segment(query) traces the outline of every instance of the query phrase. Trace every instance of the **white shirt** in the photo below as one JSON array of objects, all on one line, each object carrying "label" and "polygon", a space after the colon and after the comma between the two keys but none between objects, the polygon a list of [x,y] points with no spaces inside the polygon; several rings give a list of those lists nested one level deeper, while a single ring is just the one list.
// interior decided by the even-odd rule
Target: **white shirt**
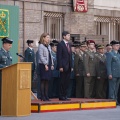
[{"label": "white shirt", "polygon": [[69,41],[67,41],[63,39],[64,43],[65,41],[66,47],[68,42]]},{"label": "white shirt", "polygon": [[30,47],[29,47],[32,51],[34,49]]}]

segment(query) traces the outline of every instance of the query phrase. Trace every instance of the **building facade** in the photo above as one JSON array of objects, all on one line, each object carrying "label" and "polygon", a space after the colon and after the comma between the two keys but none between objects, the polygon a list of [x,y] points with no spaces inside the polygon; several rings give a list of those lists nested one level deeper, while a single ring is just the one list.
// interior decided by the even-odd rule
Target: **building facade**
[{"label": "building facade", "polygon": [[[78,40],[82,41],[86,39],[94,39],[97,43],[101,43],[104,44],[109,43],[112,39],[120,40],[120,7],[119,0],[87,0],[88,10],[87,12],[74,12],[73,10],[73,6],[74,0],[22,0],[0,0],[0,4],[8,5],[12,5],[19,6],[19,36],[20,48],[20,52],[23,53],[27,46],[26,42],[28,38],[34,40],[34,44],[35,50],[37,50],[38,42],[40,38],[40,36],[43,32],[47,32],[51,35],[51,40],[56,39],[56,40],[60,40],[62,39],[61,34],[63,30],[68,30],[71,34],[72,37],[71,40]],[[81,1],[83,0],[79,0],[77,1]]]}]

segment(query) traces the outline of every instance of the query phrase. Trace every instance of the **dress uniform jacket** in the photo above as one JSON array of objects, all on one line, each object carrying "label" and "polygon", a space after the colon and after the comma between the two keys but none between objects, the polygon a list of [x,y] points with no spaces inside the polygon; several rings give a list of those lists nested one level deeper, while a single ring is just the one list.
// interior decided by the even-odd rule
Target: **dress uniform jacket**
[{"label": "dress uniform jacket", "polygon": [[81,52],[77,53],[75,55],[75,62],[74,60],[75,64],[74,65],[75,75],[79,74],[79,76],[76,76],[76,97],[79,98],[83,98],[84,96],[84,71],[83,58],[83,53]]},{"label": "dress uniform jacket", "polygon": [[106,98],[107,86],[107,73],[106,60],[106,56],[104,54],[102,55],[99,53],[97,53],[95,54],[96,58],[96,71],[98,80],[97,78],[96,83],[96,98],[106,99],[104,98]]},{"label": "dress uniform jacket", "polygon": [[120,54],[119,53],[115,53],[115,51],[113,50],[107,54],[107,72],[108,76],[111,75],[114,77],[120,77]]},{"label": "dress uniform jacket", "polygon": [[95,64],[96,60],[95,59],[95,53],[90,51],[89,49],[87,52],[86,50],[83,56],[83,60],[85,73],[84,73],[86,77],[87,73],[90,73],[90,76],[96,76]]},{"label": "dress uniform jacket", "polygon": [[100,53],[97,53],[95,54],[96,58],[96,76],[102,78],[107,78],[107,71],[106,62],[106,58],[105,54],[101,55]]},{"label": "dress uniform jacket", "polygon": [[33,48],[32,50],[28,47],[25,51],[25,61],[28,62],[33,62],[32,65],[32,70],[35,70],[35,54]]},{"label": "dress uniform jacket", "polygon": [[110,80],[109,81],[109,98],[112,99],[116,99],[117,101],[117,97],[120,81],[120,55],[117,51],[117,54],[113,49],[109,54],[108,52],[107,59],[107,72],[108,76],[111,75],[112,75],[112,79]]},{"label": "dress uniform jacket", "polygon": [[84,74],[84,70],[83,59],[83,55],[80,51],[79,53],[76,53],[75,56],[74,63],[74,67],[75,75],[78,74],[80,75],[78,76],[83,76]]},{"label": "dress uniform jacket", "polygon": [[59,76],[59,71],[55,68],[57,68],[57,53],[56,53],[52,51],[51,52],[52,56],[54,65],[54,70],[52,72],[52,77],[54,77],[58,78]]},{"label": "dress uniform jacket", "polygon": [[[95,64],[96,62],[95,53],[90,51],[90,50],[86,51],[85,51],[83,56],[84,70],[85,70],[84,77],[84,97],[87,98],[94,98],[95,96],[95,88],[96,74]],[[87,74],[90,73],[90,75],[88,78]]]},{"label": "dress uniform jacket", "polygon": [[0,68],[2,68],[8,66],[12,64],[12,57],[10,53],[10,52],[5,51],[2,47],[0,50]]}]

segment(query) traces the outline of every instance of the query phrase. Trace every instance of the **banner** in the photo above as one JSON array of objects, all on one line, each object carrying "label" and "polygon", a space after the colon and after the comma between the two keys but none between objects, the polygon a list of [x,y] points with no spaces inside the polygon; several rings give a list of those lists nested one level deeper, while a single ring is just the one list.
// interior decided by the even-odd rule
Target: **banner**
[{"label": "banner", "polygon": [[0,10],[0,37],[8,37],[9,35],[9,10],[1,9]]},{"label": "banner", "polygon": [[88,10],[88,4],[87,0],[73,0],[74,11],[77,12],[87,12]]}]

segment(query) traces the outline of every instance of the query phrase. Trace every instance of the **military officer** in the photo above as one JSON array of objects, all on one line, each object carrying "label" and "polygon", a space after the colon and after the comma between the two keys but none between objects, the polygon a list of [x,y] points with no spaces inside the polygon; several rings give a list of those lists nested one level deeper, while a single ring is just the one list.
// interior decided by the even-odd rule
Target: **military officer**
[{"label": "military officer", "polygon": [[107,44],[106,47],[106,53],[111,52],[112,48],[111,44]]},{"label": "military officer", "polygon": [[79,98],[83,98],[84,96],[84,70],[83,59],[83,55],[87,48],[87,44],[86,46],[85,42],[80,43],[78,46],[75,46],[79,48],[79,50],[80,51],[76,52],[74,62],[74,68],[76,80],[76,97]]},{"label": "military officer", "polygon": [[50,98],[54,98],[59,97],[59,83],[60,77],[59,79],[60,74],[59,76],[59,71],[56,69],[57,65],[57,46],[59,42],[57,40],[53,40],[50,44],[51,48],[51,54],[53,59],[54,65],[54,70],[52,70],[52,77],[50,81],[49,82],[49,96]]},{"label": "military officer", "polygon": [[120,54],[118,53],[119,47],[119,42],[114,40],[115,41],[111,41],[112,49],[112,51],[108,53],[106,58],[107,64],[107,71],[109,82],[109,98],[112,99],[116,100],[117,102],[117,104],[119,104],[117,100],[118,88],[119,88],[120,80]]},{"label": "military officer", "polygon": [[32,84],[34,76],[35,66],[35,55],[33,47],[33,42],[35,41],[31,40],[27,40],[28,47],[25,51],[25,62],[32,62],[32,72],[31,70],[32,75],[31,86],[33,93],[35,90],[33,88],[33,84]]},{"label": "military officer", "polygon": [[102,45],[97,45],[96,49],[97,47],[97,53],[95,54],[96,58],[96,72],[97,76],[96,85],[96,98],[105,99],[106,97],[107,83],[107,74],[106,61],[106,57],[104,53],[104,46]]},{"label": "military officer", "polygon": [[87,42],[88,50],[86,51],[85,52],[83,56],[84,70],[84,97],[87,98],[91,98],[95,97],[95,83],[96,77],[95,62],[96,62],[95,57],[95,51],[94,53],[95,45],[95,41],[93,40],[88,40]]},{"label": "military officer", "polygon": [[[2,39],[3,45],[2,43],[2,48],[0,50],[0,68],[3,68],[8,66],[12,64],[12,57],[9,51],[10,50],[12,46],[13,40],[6,37]],[[0,73],[0,104],[1,102],[1,80],[2,82],[1,78],[2,80],[1,74],[1,70]],[[1,110],[1,103],[0,105],[0,112]]]},{"label": "military officer", "polygon": [[6,37],[2,39],[3,45],[1,49],[0,50],[0,68],[2,68],[8,66],[12,64],[12,57],[9,51],[12,46],[13,40],[10,39]]}]

